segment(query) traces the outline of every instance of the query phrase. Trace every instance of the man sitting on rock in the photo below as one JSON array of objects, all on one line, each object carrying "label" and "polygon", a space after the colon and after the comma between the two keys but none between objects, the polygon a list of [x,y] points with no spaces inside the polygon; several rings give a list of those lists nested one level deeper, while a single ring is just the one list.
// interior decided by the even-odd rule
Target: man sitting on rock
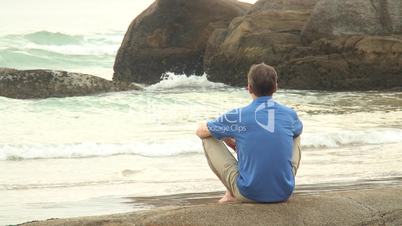
[{"label": "man sitting on rock", "polygon": [[[226,195],[218,202],[222,203],[234,201],[253,202],[279,202],[286,201],[292,195],[295,185],[295,176],[300,162],[300,137],[303,126],[295,111],[274,101],[272,97],[277,90],[277,74],[274,68],[265,64],[252,65],[248,75],[248,90],[253,100],[249,105],[229,112],[212,121],[200,125],[196,133],[202,140],[208,162],[212,170],[227,188]],[[238,162],[234,157],[223,142],[237,152]]]}]

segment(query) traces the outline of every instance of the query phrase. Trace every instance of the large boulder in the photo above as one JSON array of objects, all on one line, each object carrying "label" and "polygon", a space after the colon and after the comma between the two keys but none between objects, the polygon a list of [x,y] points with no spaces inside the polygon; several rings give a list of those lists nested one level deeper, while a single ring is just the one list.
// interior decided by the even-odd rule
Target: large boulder
[{"label": "large boulder", "polygon": [[[26,226],[61,226],[65,225],[72,226],[126,226],[130,225],[147,226],[194,226],[198,225],[221,226],[268,225],[282,226],[299,225],[320,226],[324,225],[361,226],[377,226],[381,225],[394,226],[402,226],[402,189],[398,182],[381,184],[377,182],[377,187],[369,187],[353,186],[350,190],[336,191],[330,191],[320,192],[314,191],[295,194],[289,201],[275,204],[249,203],[216,204],[216,195],[204,198],[198,198],[203,194],[178,195],[142,198],[133,198],[135,207],[145,204],[145,208],[156,207],[151,210],[105,216],[83,217],[64,219],[50,219],[46,221],[37,221],[20,224]],[[320,188],[316,185],[315,189]]]},{"label": "large boulder", "polygon": [[[207,73],[210,80],[237,86],[246,86],[246,74],[252,64],[264,62],[277,68],[280,75],[280,86],[285,88],[325,90],[381,90],[402,87],[402,54],[401,50],[402,32],[402,0],[321,0],[317,4],[317,0],[258,0],[253,8],[233,0],[158,0],[132,23],[116,58],[114,79],[121,81],[135,81],[145,83],[153,83],[159,81],[162,74],[168,71],[183,74],[198,74]],[[247,8],[251,9],[245,14]]]},{"label": "large boulder", "polygon": [[379,35],[402,34],[402,0],[347,0],[321,0],[316,6],[311,17],[302,31],[303,39],[307,41],[311,41],[323,38],[331,38],[335,36],[346,35]]},{"label": "large boulder", "polygon": [[378,90],[402,88],[402,2],[398,0],[339,0],[335,1],[329,0],[321,0],[316,6],[309,20],[302,31],[302,38],[309,48],[309,53],[302,57],[294,58],[279,66],[282,73],[284,85],[289,88],[302,88],[311,87],[315,89],[338,90]]},{"label": "large boulder", "polygon": [[255,63],[264,62],[275,66],[288,59],[300,56],[301,53],[294,51],[296,48],[302,46],[301,39],[301,31],[305,23],[308,19],[313,8],[315,1],[309,0],[259,0],[247,15],[240,17],[234,19],[227,29],[217,29],[210,37],[204,61],[204,67],[211,80],[226,83],[232,85],[245,85],[246,81],[245,76],[251,65]]},{"label": "large boulder", "polygon": [[204,71],[203,66],[203,57],[205,50],[207,41],[211,33],[217,28],[223,28],[227,26],[233,18],[245,14],[252,5],[234,0],[157,0],[131,23],[116,57],[113,80],[146,83],[154,83],[159,81],[162,75],[166,72],[171,72],[188,75],[193,74],[201,75]]},{"label": "large boulder", "polygon": [[347,35],[379,35],[402,34],[402,0],[339,0],[335,1],[331,0],[321,0],[316,6],[310,19],[304,28],[302,34],[304,40],[309,41],[336,36]]},{"label": "large boulder", "polygon": [[291,59],[279,65],[281,85],[287,88],[300,89],[333,90],[402,90],[402,36],[371,36],[355,35],[353,36],[341,36],[334,39],[322,39],[313,43],[304,56]]},{"label": "large boulder", "polygon": [[77,73],[72,73],[64,71],[40,70],[18,70],[6,68],[0,68],[0,96],[19,99],[28,99],[39,98],[58,97],[81,96],[109,92],[136,90],[142,89],[140,87],[132,83],[116,82],[90,75]]},{"label": "large boulder", "polygon": [[[299,1],[297,5],[288,4],[293,0],[260,0],[246,16],[235,18],[227,29],[217,29],[210,37],[204,61],[204,67],[211,80],[238,86],[246,85],[246,75],[251,64],[264,62],[277,68],[280,78],[280,87],[298,89],[331,90],[376,90],[393,89],[402,87],[402,39],[400,33],[402,20],[400,19],[402,2],[398,0],[381,1],[345,0],[334,1],[330,0],[321,0],[312,11],[312,7],[315,3],[308,0]],[[382,9],[380,13],[374,10]]]},{"label": "large boulder", "polygon": [[292,10],[309,9],[313,9],[315,5],[319,0],[258,0],[253,6],[250,10],[249,13],[253,13],[258,11],[271,10]]}]

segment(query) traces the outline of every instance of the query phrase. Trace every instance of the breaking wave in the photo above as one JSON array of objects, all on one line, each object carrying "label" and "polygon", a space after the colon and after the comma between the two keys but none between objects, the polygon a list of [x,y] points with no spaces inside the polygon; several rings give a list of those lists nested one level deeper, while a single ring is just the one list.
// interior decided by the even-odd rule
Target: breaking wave
[{"label": "breaking wave", "polygon": [[[8,160],[15,161],[27,159],[43,159],[66,158],[77,158],[100,157],[119,155],[136,155],[150,157],[166,157],[187,154],[202,154],[202,148],[198,138],[195,137],[191,139],[178,139],[165,142],[150,142],[114,143],[87,143],[65,144],[45,144],[23,145],[0,145],[0,160]],[[307,133],[303,135],[302,144],[303,148],[318,149],[326,149],[362,145],[374,145],[396,143],[402,143],[402,130],[396,129],[381,129],[364,132],[360,131],[341,131],[329,133]]]},{"label": "breaking wave", "polygon": [[177,89],[181,90],[186,89],[213,89],[224,88],[228,87],[228,86],[222,83],[216,83],[209,81],[206,74],[199,76],[193,75],[189,76],[183,75],[179,75],[172,73],[168,72],[163,76],[161,81],[158,83],[147,87],[147,90],[153,91],[158,90],[170,90]]},{"label": "breaking wave", "polygon": [[123,38],[123,32],[117,32],[82,35],[68,34],[57,32],[40,31],[36,32],[23,34],[11,34],[0,37],[0,65],[3,67],[8,67],[20,69],[38,68],[55,69],[64,69],[96,67],[105,68],[112,68],[115,56],[118,49]]},{"label": "breaking wave", "polygon": [[178,140],[169,142],[157,143],[145,143],[137,142],[117,144],[109,143],[88,143],[66,144],[46,144],[24,145],[0,145],[0,160],[13,160],[36,159],[75,158],[101,157],[117,155],[136,155],[150,157],[165,157],[178,155],[182,154],[201,153],[202,150],[200,145],[194,145],[195,143],[199,144],[198,139],[192,140]]}]

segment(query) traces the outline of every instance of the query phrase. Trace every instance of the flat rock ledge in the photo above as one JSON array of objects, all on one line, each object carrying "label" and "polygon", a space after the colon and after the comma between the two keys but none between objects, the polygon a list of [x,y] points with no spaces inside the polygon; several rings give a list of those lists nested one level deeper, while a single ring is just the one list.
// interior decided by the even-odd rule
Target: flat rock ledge
[{"label": "flat rock ledge", "polygon": [[[312,193],[303,193],[297,194],[286,203],[274,204],[242,204],[238,203],[221,205],[216,204],[217,199],[204,198],[181,205],[160,207],[147,211],[106,216],[65,219],[56,219],[26,223],[25,226],[35,226],[39,225],[52,226],[71,225],[69,226],[88,225],[117,226],[130,225],[151,225],[155,226],[164,225],[226,225],[230,226],[243,225],[402,225],[402,185],[384,188],[366,189]],[[160,202],[167,201],[160,197]],[[154,201],[159,197],[154,197]]]},{"label": "flat rock ledge", "polygon": [[140,90],[142,88],[134,83],[120,82],[115,82],[91,75],[85,74],[62,71],[46,70],[19,70],[7,68],[0,68],[0,96],[17,99],[32,99],[56,97],[67,97],[92,95],[101,93],[112,92],[136,90]]}]

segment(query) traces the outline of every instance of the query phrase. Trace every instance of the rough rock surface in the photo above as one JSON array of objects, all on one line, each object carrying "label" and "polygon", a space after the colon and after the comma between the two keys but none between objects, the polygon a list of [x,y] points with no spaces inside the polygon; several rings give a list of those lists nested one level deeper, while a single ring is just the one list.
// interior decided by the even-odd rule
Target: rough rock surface
[{"label": "rough rock surface", "polygon": [[[254,5],[262,7],[258,10],[254,10],[245,16],[236,18],[233,20],[227,29],[218,29],[210,37],[204,61],[204,67],[211,80],[222,82],[232,85],[246,85],[246,75],[249,69],[252,64],[264,62],[276,66],[290,59],[303,56],[304,51],[293,51],[298,47],[302,46],[300,33],[305,23],[308,19],[313,6],[312,0],[299,0],[299,7],[291,6],[292,10],[284,10],[295,1],[289,0],[277,1],[261,0]],[[274,8],[268,7],[275,4]]]},{"label": "rough rock surface", "polygon": [[154,83],[160,80],[161,76],[168,71],[186,75],[195,74],[199,75],[204,72],[203,67],[203,57],[207,40],[214,29],[226,27],[232,19],[247,12],[251,5],[233,0],[156,0],[152,5],[141,14],[131,23],[120,48],[117,55],[114,67],[114,80],[147,83]]},{"label": "rough rock surface", "polygon": [[[207,73],[210,80],[236,86],[246,86],[246,74],[252,64],[264,62],[278,68],[280,87],[284,88],[326,90],[377,90],[402,89],[402,0],[321,0],[317,4],[317,0],[259,0],[246,14],[242,14],[247,7],[234,1],[226,0],[187,1],[183,0],[157,0],[152,6],[136,19],[130,27],[116,60],[114,79],[120,81],[133,81],[151,83],[159,81],[161,74],[167,71],[189,74],[198,74]],[[229,18],[233,18],[229,24]]]},{"label": "rough rock surface", "polygon": [[268,0],[270,1],[262,0],[258,0],[253,6],[250,10],[249,13],[254,13],[258,11],[271,10],[293,10],[308,9],[312,9],[319,0]]},{"label": "rough rock surface", "polygon": [[329,38],[334,36],[347,35],[379,35],[402,34],[402,0],[396,0],[321,0],[316,6],[309,20],[303,30],[303,39],[310,41],[322,38]]},{"label": "rough rock surface", "polygon": [[37,226],[35,225],[53,226],[70,225],[68,226],[97,225],[101,226],[146,225],[160,226],[165,225],[217,225],[222,226],[226,225],[230,226],[245,225],[364,225],[368,226],[375,225],[386,225],[393,226],[402,225],[402,187],[389,187],[369,190],[361,189],[348,191],[326,192],[315,194],[299,194],[294,196],[287,203],[273,204],[228,204],[222,205],[216,204],[216,200],[210,200],[198,201],[199,204],[187,206],[158,208],[150,211],[107,216],[66,219],[56,219],[44,221],[28,223],[23,225]]},{"label": "rough rock surface", "polygon": [[338,90],[402,90],[402,36],[341,36],[334,39],[322,39],[313,43],[302,57],[293,58],[279,65],[278,69],[280,72],[281,85],[288,88],[299,89]]},{"label": "rough rock surface", "polygon": [[133,83],[113,82],[105,79],[90,75],[84,74],[66,72],[66,71],[38,70],[18,70],[6,68],[0,68],[0,96],[19,99],[30,99],[39,98],[58,97],[81,96],[107,92],[135,90],[142,89]]},{"label": "rough rock surface", "polygon": [[[275,66],[279,73],[281,88],[328,90],[376,90],[393,89],[402,87],[402,53],[401,48],[402,40],[401,36],[397,34],[402,20],[396,21],[402,10],[400,1],[390,0],[388,4],[390,18],[394,34],[385,35],[383,27],[379,21],[376,28],[367,26],[367,22],[363,22],[365,16],[370,21],[369,12],[375,1],[339,1],[323,0],[316,5],[313,14],[310,18],[311,9],[292,7],[288,10],[286,2],[292,2],[283,0],[283,7],[265,8],[252,12],[243,17],[235,18],[227,29],[216,30],[212,35],[209,40],[204,62],[204,68],[212,81],[222,82],[233,85],[246,85],[245,77],[251,64],[263,62]],[[338,19],[337,10],[331,10],[332,5],[336,5],[340,8],[348,9],[350,13],[345,13]],[[318,28],[323,30],[326,36],[310,32],[312,24],[319,24]],[[263,6],[272,4],[270,0],[260,0],[255,4]],[[379,35],[373,35],[364,29],[377,30]],[[343,26],[341,21],[346,24],[350,21],[354,23],[350,26]],[[311,2],[306,0],[305,6],[312,6]],[[304,40],[301,32],[304,28]]]}]

